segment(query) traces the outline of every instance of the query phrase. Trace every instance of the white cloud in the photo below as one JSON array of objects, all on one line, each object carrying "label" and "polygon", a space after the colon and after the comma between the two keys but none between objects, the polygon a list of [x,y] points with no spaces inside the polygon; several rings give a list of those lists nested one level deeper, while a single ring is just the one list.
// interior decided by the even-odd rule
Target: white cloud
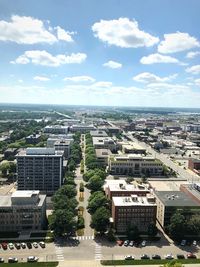
[{"label": "white cloud", "polygon": [[157,90],[162,90],[160,89],[169,90],[176,90],[176,92],[181,92],[183,90],[188,90],[189,88],[188,86],[180,84],[164,83],[150,83],[152,84],[148,84],[147,87],[148,88],[153,88]]},{"label": "white cloud", "polygon": [[93,84],[93,86],[97,87],[101,87],[108,88],[112,86],[112,82],[106,81],[100,81]]},{"label": "white cloud", "polygon": [[192,59],[193,58],[199,55],[200,55],[200,51],[191,51],[193,52],[188,52],[186,56],[186,58]]},{"label": "white cloud", "polygon": [[151,83],[164,82],[169,81],[175,78],[176,78],[177,74],[174,74],[167,77],[160,77],[154,74],[147,72],[143,72],[145,73],[141,73],[133,77],[133,80],[138,82],[147,83]]},{"label": "white cloud", "polygon": [[200,65],[195,65],[186,69],[186,72],[194,74],[200,74]]},{"label": "white cloud", "polygon": [[68,42],[72,42],[74,41],[71,36],[73,33],[74,35],[74,32],[70,32],[66,31],[60,27],[58,26],[54,28],[57,30],[57,36],[58,40],[62,40]]},{"label": "white cloud", "polygon": [[140,61],[143,64],[147,64],[164,63],[174,63],[181,64],[181,62],[179,62],[179,60],[175,58],[170,56],[165,56],[157,53],[155,54],[151,54],[147,56],[142,57]]},{"label": "white cloud", "polygon": [[22,55],[18,57],[15,61],[11,61],[12,64],[23,64],[32,63],[36,65],[48,66],[57,67],[61,65],[68,64],[79,64],[83,62],[87,57],[87,55],[83,53],[73,53],[70,55],[61,54],[54,56],[46,51],[44,50],[33,50],[31,51],[27,51]]},{"label": "white cloud", "polygon": [[79,82],[93,82],[96,80],[92,77],[88,76],[73,76],[71,77],[66,77],[62,80],[66,81]]},{"label": "white cloud", "polygon": [[111,60],[103,64],[103,66],[108,67],[114,69],[118,69],[122,67],[122,64],[115,61],[111,61]]},{"label": "white cloud", "polygon": [[200,86],[200,79],[195,79],[195,81],[194,81],[197,86]]},{"label": "white cloud", "polygon": [[33,79],[37,81],[49,81],[50,79],[48,77],[42,76],[35,76]]},{"label": "white cloud", "polygon": [[158,46],[158,52],[167,54],[170,53],[174,53],[183,51],[191,49],[196,47],[200,47],[200,43],[199,42],[196,38],[191,36],[187,33],[175,32],[177,33],[165,34],[164,35],[165,40],[161,41],[159,45]]},{"label": "white cloud", "polygon": [[58,42],[58,40],[63,40],[68,42],[72,42],[73,40],[70,32],[67,32],[59,26],[54,28],[57,30],[57,37],[53,32],[53,31],[51,27],[46,28],[44,22],[38,19],[30,17],[14,15],[12,15],[10,22],[2,20],[0,22],[0,41],[6,41],[15,42],[19,44],[28,44],[47,43],[52,44],[56,42]]},{"label": "white cloud", "polygon": [[135,20],[130,20],[127,18],[118,18],[120,19],[112,20],[101,20],[100,22],[96,22],[92,27],[92,31],[94,32],[94,36],[98,38],[102,41],[110,45],[114,45],[119,47],[126,48],[149,47],[154,45],[159,42],[159,38],[151,35],[150,34],[139,29],[138,22]]},{"label": "white cloud", "polygon": [[18,80],[19,83],[23,83],[23,80],[21,79]]}]

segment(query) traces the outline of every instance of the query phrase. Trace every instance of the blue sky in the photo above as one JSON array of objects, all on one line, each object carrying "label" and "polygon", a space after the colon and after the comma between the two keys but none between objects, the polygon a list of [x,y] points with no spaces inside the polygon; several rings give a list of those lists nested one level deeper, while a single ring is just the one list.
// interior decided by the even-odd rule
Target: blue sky
[{"label": "blue sky", "polygon": [[139,106],[188,107],[200,107],[200,34],[199,30],[200,20],[199,12],[200,8],[200,1],[196,0],[111,0],[56,0],[29,1],[23,0],[0,0],[0,102],[19,103],[35,103],[93,105]]}]

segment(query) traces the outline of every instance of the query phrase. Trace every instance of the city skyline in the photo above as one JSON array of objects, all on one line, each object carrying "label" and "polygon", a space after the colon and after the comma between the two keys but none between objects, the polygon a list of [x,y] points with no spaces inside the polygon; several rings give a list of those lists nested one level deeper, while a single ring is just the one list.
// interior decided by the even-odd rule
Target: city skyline
[{"label": "city skyline", "polygon": [[98,2],[89,0],[83,1],[43,1],[37,6],[32,0],[27,3],[23,0],[13,3],[4,0],[0,0],[0,48],[1,64],[0,83],[1,103],[24,103],[80,105],[171,107],[184,107],[188,108],[199,107],[200,93],[200,67],[199,63],[200,53],[200,35],[198,31],[198,27],[200,20],[198,13],[200,3],[196,1],[180,1],[167,1],[161,4],[159,0],[137,1],[115,1],[111,0]]}]

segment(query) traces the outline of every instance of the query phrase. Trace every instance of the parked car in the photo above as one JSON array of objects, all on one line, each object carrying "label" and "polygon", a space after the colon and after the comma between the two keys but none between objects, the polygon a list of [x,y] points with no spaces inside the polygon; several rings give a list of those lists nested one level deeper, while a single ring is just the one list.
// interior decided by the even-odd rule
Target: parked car
[{"label": "parked car", "polygon": [[129,240],[125,240],[124,242],[124,246],[128,246],[129,244]]},{"label": "parked car", "polygon": [[141,244],[142,247],[145,247],[146,245],[146,240],[143,240]]},{"label": "parked car", "polygon": [[192,253],[188,253],[187,256],[188,259],[197,258],[196,255]]},{"label": "parked car", "polygon": [[1,256],[0,259],[0,263],[4,263],[4,260]]},{"label": "parked car", "polygon": [[33,246],[34,248],[38,248],[38,243],[37,242],[33,242]]},{"label": "parked car", "polygon": [[197,246],[197,241],[195,239],[192,244],[193,246]]},{"label": "parked car", "polygon": [[19,243],[15,243],[15,245],[16,249],[20,249],[21,248],[21,244]]},{"label": "parked car", "polygon": [[141,259],[150,259],[150,257],[146,254],[142,254],[141,257]]},{"label": "parked car", "polygon": [[125,256],[125,260],[134,260],[134,257],[130,255],[126,255],[128,256]]},{"label": "parked car", "polygon": [[167,254],[165,257],[165,259],[170,259],[168,260],[174,259],[173,255],[171,254]]},{"label": "parked car", "polygon": [[161,256],[157,254],[153,254],[155,255],[152,255],[152,259],[161,259]]},{"label": "parked car", "polygon": [[187,245],[186,244],[186,240],[182,240],[180,245],[183,246]]},{"label": "parked car", "polygon": [[13,243],[9,243],[8,246],[10,249],[14,249],[14,244]]},{"label": "parked car", "polygon": [[27,258],[27,262],[37,262],[39,258],[34,256],[30,256]]},{"label": "parked car", "polygon": [[28,241],[27,246],[30,250],[32,248],[32,244],[29,242]]},{"label": "parked car", "polygon": [[123,240],[117,240],[117,244],[120,246],[122,246],[124,242]]},{"label": "parked car", "polygon": [[26,244],[25,243],[21,243],[22,250],[23,249],[27,248],[26,247]]},{"label": "parked car", "polygon": [[3,249],[6,250],[8,246],[7,243],[5,243],[5,242],[1,244]]},{"label": "parked car", "polygon": [[129,246],[133,247],[134,245],[134,241],[130,241],[129,244]]},{"label": "parked car", "polygon": [[15,257],[9,257],[8,259],[8,263],[17,263],[18,261],[19,260]]},{"label": "parked car", "polygon": [[42,241],[40,241],[39,244],[42,248],[45,248],[45,243]]},{"label": "parked car", "polygon": [[186,257],[182,254],[177,254],[177,259],[184,259]]}]

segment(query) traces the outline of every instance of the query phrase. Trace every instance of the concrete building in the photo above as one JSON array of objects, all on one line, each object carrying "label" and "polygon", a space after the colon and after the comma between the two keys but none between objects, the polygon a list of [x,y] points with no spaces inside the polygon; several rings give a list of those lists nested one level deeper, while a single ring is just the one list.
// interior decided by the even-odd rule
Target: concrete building
[{"label": "concrete building", "polygon": [[70,127],[70,131],[73,132],[79,132],[84,133],[89,132],[96,129],[94,125],[83,124],[79,124],[77,125],[73,125]]},{"label": "concrete building", "polygon": [[115,174],[128,175],[140,176],[144,174],[148,176],[161,176],[163,172],[163,167],[162,163],[158,160],[153,158],[153,157],[134,154],[125,154],[121,155],[111,155],[109,161],[109,170],[111,174]]},{"label": "concrete building", "polygon": [[139,197],[136,195],[132,195],[128,197],[113,197],[112,200],[112,217],[116,231],[119,233],[125,233],[129,225],[135,225],[138,227],[139,231],[147,231],[150,223],[156,223],[156,208],[155,197],[151,195],[147,195],[147,197]]},{"label": "concrete building", "polygon": [[200,174],[200,159],[196,159],[192,158],[193,159],[189,159],[188,164],[188,168],[195,172],[195,173]]},{"label": "concrete building", "polygon": [[94,137],[92,138],[93,142],[93,145],[95,149],[108,149],[112,152],[116,152],[117,150],[117,145],[115,141],[110,137]]},{"label": "concrete building", "polygon": [[56,125],[48,125],[50,126],[46,126],[44,129],[44,133],[49,134],[67,134],[68,132],[68,128],[69,128],[68,126]]},{"label": "concrete building", "polygon": [[63,178],[63,151],[57,151],[53,148],[27,148],[26,150],[20,151],[18,155],[16,156],[17,160],[17,168],[18,186],[18,190],[39,190],[44,193],[50,195],[54,193],[62,184]]},{"label": "concrete building", "polygon": [[31,144],[35,144],[39,143],[41,139],[41,135],[39,134],[33,134],[31,135],[30,135],[25,138],[26,142],[26,143]]},{"label": "concrete building", "polygon": [[96,130],[94,131],[90,131],[91,138],[92,137],[108,137],[107,133],[104,131],[100,130]]},{"label": "concrete building", "polygon": [[95,149],[96,159],[98,163],[99,166],[106,167],[108,165],[108,161],[109,157],[112,153],[109,149]]},{"label": "concrete building", "polygon": [[104,188],[107,198],[111,200],[114,197],[118,196],[123,197],[133,195],[141,196],[145,196],[150,193],[150,190],[149,190],[147,185],[136,183],[138,182],[134,182],[130,184],[126,183],[126,181],[124,180],[114,180],[117,182],[113,183],[113,180],[107,180],[106,184]]},{"label": "concrete building", "polygon": [[46,195],[39,194],[39,191],[15,191],[12,195],[0,196],[0,228],[2,232],[7,231],[5,232],[12,231],[24,231],[41,230],[45,227],[47,222],[46,219]]},{"label": "concrete building", "polygon": [[134,142],[126,142],[125,144],[125,142],[121,144],[121,149],[124,154],[144,154],[146,153],[146,149],[141,146],[138,144]]},{"label": "concrete building", "polygon": [[200,204],[189,196],[183,192],[179,191],[170,191],[172,192],[166,191],[155,191],[154,193],[156,198],[157,210],[157,220],[161,226],[165,229],[170,223],[170,220],[177,210],[183,214],[186,218],[191,218],[192,215],[200,215]]},{"label": "concrete building", "polygon": [[63,151],[63,154],[64,158],[68,159],[70,155],[71,151],[71,143],[73,143],[69,140],[57,140],[54,145],[55,149],[55,151]]},{"label": "concrete building", "polygon": [[54,147],[54,145],[56,141],[63,140],[68,140],[72,142],[73,142],[73,134],[59,134],[57,135],[51,134],[47,140],[47,147],[55,148]]}]

